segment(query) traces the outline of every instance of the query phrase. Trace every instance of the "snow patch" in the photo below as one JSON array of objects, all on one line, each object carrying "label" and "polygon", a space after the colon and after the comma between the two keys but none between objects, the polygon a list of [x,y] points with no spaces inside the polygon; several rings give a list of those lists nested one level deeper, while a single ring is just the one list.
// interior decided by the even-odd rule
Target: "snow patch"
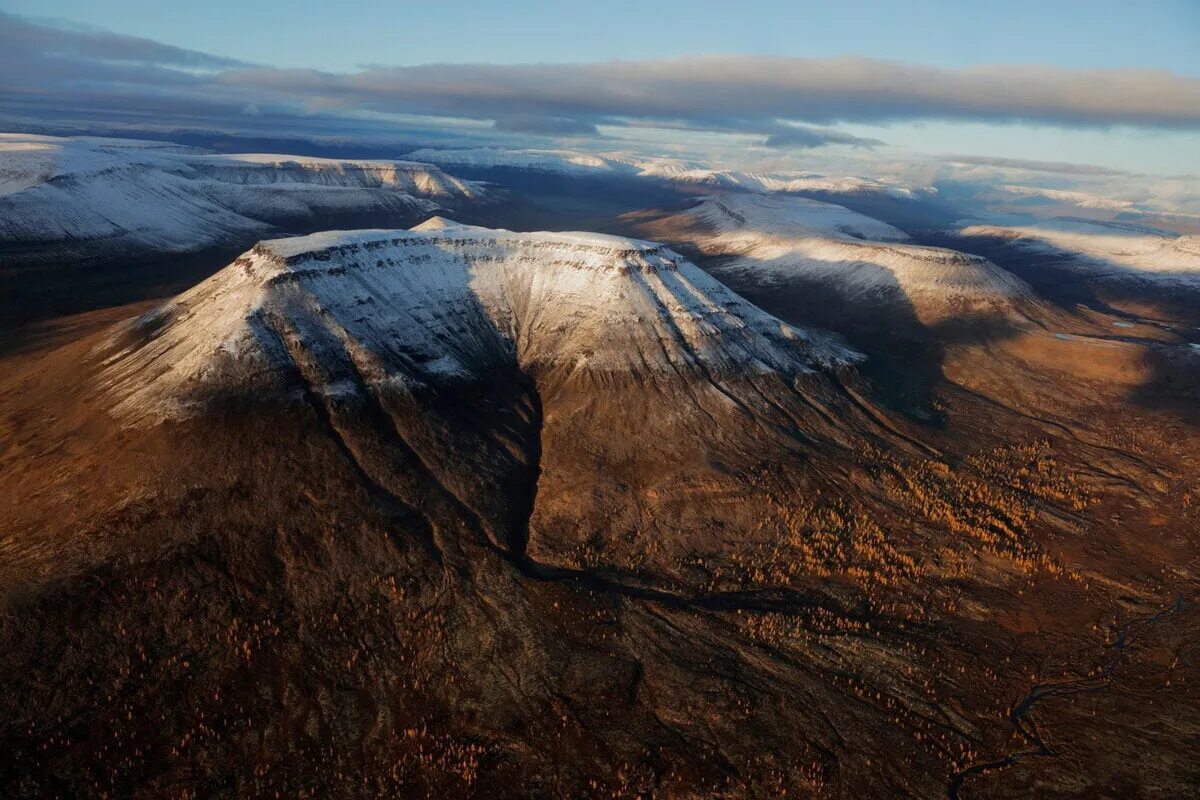
[{"label": "snow patch", "polygon": [[215,155],[184,147],[131,140],[71,138],[0,134],[0,244],[22,249],[36,244],[49,260],[57,257],[57,246],[89,252],[126,253],[131,250],[188,252],[234,240],[269,235],[278,223],[336,213],[401,212],[415,216],[430,213],[445,205],[484,199],[486,193],[479,185],[448,176],[436,167],[400,161],[343,161],[275,155]]},{"label": "snow patch", "polygon": [[936,195],[936,189],[929,187],[914,187],[859,177],[833,177],[810,172],[762,173],[723,169],[702,162],[663,158],[646,158],[617,153],[594,154],[567,150],[532,149],[510,149],[494,147],[461,149],[423,149],[407,154],[407,158],[449,167],[502,168],[549,172],[578,176],[616,176],[650,178],[668,182],[704,186],[719,190],[737,190],[755,193],[820,192],[835,194],[879,194],[902,199],[914,199]]},{"label": "snow patch", "polygon": [[910,244],[905,233],[887,224],[837,205],[794,197],[733,194],[710,198],[681,215],[695,232],[695,243],[706,253],[733,257],[723,268],[760,282],[777,283],[799,279],[821,283],[850,299],[893,297],[911,302],[918,314],[932,316],[965,309],[1009,313],[1013,302],[1032,294],[1022,281],[983,258],[948,249]]},{"label": "snow patch", "polygon": [[120,326],[112,335],[103,381],[115,397],[118,413],[132,420],[157,420],[195,406],[195,398],[212,394],[268,391],[282,396],[300,366],[315,391],[342,394],[356,380],[406,391],[450,381],[485,380],[498,369],[516,367],[542,380],[614,375],[720,377],[772,372],[793,376],[857,361],[862,357],[830,334],[790,326],[751,305],[681,256],[656,243],[592,233],[517,233],[473,227],[435,218],[413,230],[336,231],[261,242],[220,272],[155,312]]},{"label": "snow patch", "polygon": [[1096,277],[1161,281],[1200,287],[1200,237],[1175,235],[1155,229],[1120,223],[1063,218],[1022,226],[973,225],[960,229],[963,235],[1005,238],[1029,250],[1064,258],[1064,264]]}]

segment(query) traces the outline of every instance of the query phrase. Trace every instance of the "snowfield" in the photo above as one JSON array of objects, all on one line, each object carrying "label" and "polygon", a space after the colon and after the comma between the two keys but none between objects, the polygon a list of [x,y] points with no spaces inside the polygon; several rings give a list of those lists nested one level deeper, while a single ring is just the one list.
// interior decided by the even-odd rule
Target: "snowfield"
[{"label": "snowfield", "polygon": [[937,193],[930,187],[910,187],[857,177],[831,177],[813,173],[759,173],[715,168],[701,162],[662,158],[643,158],[614,153],[594,154],[564,150],[514,149],[484,147],[465,149],[423,149],[407,154],[407,158],[452,168],[461,167],[481,169],[500,168],[552,172],[575,176],[637,177],[720,189],[764,193],[786,192],[871,193],[906,199],[931,196]]},{"label": "snowfield", "polygon": [[280,389],[294,363],[317,365],[322,376],[313,390],[334,394],[356,375],[372,384],[412,390],[450,380],[485,379],[507,365],[548,381],[589,380],[602,383],[628,376],[720,377],[774,372],[793,376],[858,360],[860,356],[829,334],[793,327],[763,312],[672,251],[654,243],[588,233],[521,233],[472,227],[436,218],[410,231],[333,232],[262,242],[217,274],[153,312],[130,322],[112,337],[104,376],[122,415],[137,420],[177,416],[211,393]]},{"label": "snowfield", "polygon": [[591,174],[614,175],[635,175],[639,171],[630,164],[621,161],[569,150],[533,149],[510,150],[501,148],[483,147],[464,149],[422,149],[406,154],[406,158],[416,161],[447,166],[478,168],[505,168],[559,173],[578,176]]},{"label": "snowfield", "polygon": [[931,318],[964,311],[1011,313],[1013,303],[1032,294],[1022,281],[983,258],[948,249],[910,244],[908,235],[890,225],[834,204],[785,196],[732,194],[709,198],[680,215],[676,223],[702,252],[731,258],[719,269],[737,272],[744,278],[768,284],[799,280],[822,284],[852,301],[870,299],[910,302],[920,318]]},{"label": "snowfield", "polygon": [[1200,236],[1181,236],[1149,228],[1119,223],[1073,219],[1054,219],[1025,226],[971,225],[960,230],[963,235],[1005,238],[1026,249],[1063,258],[1063,263],[1091,276],[1105,279],[1147,281],[1200,287]]},{"label": "snowfield", "polygon": [[478,185],[449,176],[433,166],[401,161],[345,161],[272,155],[216,155],[176,145],[113,139],[51,137],[5,134],[0,135],[0,255],[27,253],[46,262],[60,258],[67,247],[73,255],[98,256],[144,251],[176,253],[272,234],[281,225],[302,224],[321,215],[387,213],[420,216],[457,203],[484,199],[485,192]]},{"label": "snowfield", "polygon": [[834,177],[813,173],[763,173],[705,168],[679,168],[670,163],[644,162],[640,174],[645,177],[656,177],[679,183],[691,184],[726,190],[739,190],[756,193],[784,193],[817,192],[833,194],[877,194],[900,199],[914,199],[936,195],[936,191],[927,187],[909,187],[854,176]]},{"label": "snowfield", "polygon": [[909,239],[907,234],[891,225],[835,204],[794,197],[730,194],[707,199],[688,211],[688,215],[728,241],[743,240],[749,243],[773,239],[786,241],[798,238],[821,236],[851,237],[857,239],[897,242]]}]

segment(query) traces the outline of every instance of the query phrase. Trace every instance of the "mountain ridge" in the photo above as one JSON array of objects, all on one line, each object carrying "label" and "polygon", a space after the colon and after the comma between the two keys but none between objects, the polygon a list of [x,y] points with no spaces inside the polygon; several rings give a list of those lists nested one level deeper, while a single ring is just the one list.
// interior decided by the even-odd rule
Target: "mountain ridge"
[{"label": "mountain ridge", "polygon": [[435,166],[402,161],[346,161],[261,154],[226,155],[133,140],[69,139],[8,134],[0,137],[0,152],[5,158],[0,187],[0,262],[16,267],[43,264],[72,255],[94,260],[119,254],[123,259],[143,253],[183,253],[245,237],[262,237],[291,225],[313,225],[316,220],[359,215],[390,215],[410,224],[448,205],[483,202],[488,194],[481,186],[447,175]]},{"label": "mountain ridge", "polygon": [[768,286],[799,283],[813,285],[841,297],[847,308],[865,311],[879,305],[908,309],[928,323],[965,314],[985,314],[1021,320],[1036,303],[1026,283],[982,257],[948,249],[915,244],[907,233],[883,222],[835,204],[796,197],[734,194],[710,197],[685,210],[642,223],[641,230],[660,239],[686,245],[718,259],[711,267],[717,275],[736,273],[739,279]]},{"label": "mountain ridge", "polygon": [[794,375],[852,363],[862,358],[831,335],[797,328],[768,316],[662,245],[613,236],[571,233],[518,233],[474,227],[436,218],[408,231],[331,232],[262,242],[196,288],[116,330],[105,358],[105,373],[124,408],[135,415],[157,405],[162,413],[175,401],[186,404],[187,395],[260,385],[290,359],[277,342],[281,321],[298,331],[290,345],[347,351],[382,384],[421,386],[457,379],[477,380],[504,364],[563,380],[635,380],[658,373],[718,376],[773,371]]}]

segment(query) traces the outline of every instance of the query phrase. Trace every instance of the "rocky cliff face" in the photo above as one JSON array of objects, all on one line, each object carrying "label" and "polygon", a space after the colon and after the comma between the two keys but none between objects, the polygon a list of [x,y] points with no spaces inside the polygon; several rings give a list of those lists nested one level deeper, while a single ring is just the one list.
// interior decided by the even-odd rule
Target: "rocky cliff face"
[{"label": "rocky cliff face", "polygon": [[[472,471],[447,454],[478,447],[451,398],[477,397],[485,407],[509,409],[536,445],[517,460],[537,472],[538,502],[514,528],[488,533],[498,546],[511,546],[561,568],[578,568],[581,548],[597,536],[619,538],[618,529],[643,515],[641,492],[651,491],[657,502],[684,503],[679,487],[696,480],[719,486],[729,479],[711,474],[710,458],[746,467],[776,450],[785,454],[802,445],[853,440],[821,407],[837,394],[828,377],[862,358],[831,334],[787,325],[748,303],[677,254],[657,244],[596,234],[515,233],[464,226],[437,217],[414,230],[331,233],[261,243],[205,282],[163,306],[114,330],[95,355],[100,365],[98,380],[117,419],[135,427],[194,417],[235,403],[255,407],[319,407],[357,453],[371,450],[372,432],[348,433],[361,426],[361,408],[377,408],[401,428],[424,464],[450,484]],[[680,543],[663,543],[650,570],[676,570]],[[599,508],[611,508],[613,531],[601,534],[590,527]],[[798,417],[812,420],[801,440],[787,431]],[[428,436],[429,430],[445,430],[442,441],[460,441],[443,451]],[[612,464],[597,472],[595,458]],[[747,439],[747,424],[760,431]]]}]

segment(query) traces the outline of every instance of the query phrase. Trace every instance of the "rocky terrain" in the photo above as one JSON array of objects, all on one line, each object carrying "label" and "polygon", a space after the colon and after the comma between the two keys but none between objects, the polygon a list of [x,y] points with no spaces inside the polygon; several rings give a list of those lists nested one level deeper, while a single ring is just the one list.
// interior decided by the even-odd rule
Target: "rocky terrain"
[{"label": "rocky terrain", "polygon": [[0,0],[0,800],[1200,800],[1200,2],[1019,2],[461,3]]},{"label": "rocky terrain", "polygon": [[[263,242],[190,291],[116,325],[98,317],[46,346],[9,357],[3,385],[3,592],[0,786],[6,796],[767,796],[1025,797],[1032,785],[1074,797],[1083,785],[1118,794],[1135,783],[1172,798],[1196,783],[1189,662],[1195,658],[1196,458],[1170,411],[1147,404],[1130,414],[1119,384],[1051,370],[1035,351],[997,387],[991,361],[962,357],[936,392],[943,419],[936,426],[893,413],[854,350],[831,335],[767,314],[660,244],[592,234],[510,233],[433,220],[413,230],[335,233]],[[1153,760],[1114,757],[1140,738]]]}]

